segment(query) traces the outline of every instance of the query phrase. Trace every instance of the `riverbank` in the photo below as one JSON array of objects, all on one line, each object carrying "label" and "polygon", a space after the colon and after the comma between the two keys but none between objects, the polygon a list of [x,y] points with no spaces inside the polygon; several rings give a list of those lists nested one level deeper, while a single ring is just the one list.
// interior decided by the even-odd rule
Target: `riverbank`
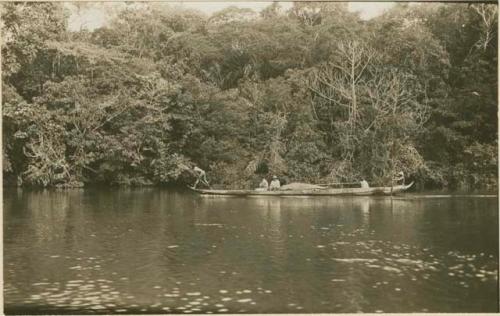
[{"label": "riverbank", "polygon": [[[264,14],[232,8],[209,16],[163,3],[125,9],[117,7],[103,28],[88,30],[69,29],[65,4],[54,2],[23,4],[9,1],[2,11],[7,41],[3,48],[9,57],[3,60],[2,116],[3,138],[2,156],[4,181],[27,186],[79,186],[83,183],[103,183],[125,185],[151,185],[176,182],[193,183],[183,168],[198,166],[207,172],[211,181],[227,188],[252,188],[254,177],[275,175],[307,183],[367,181],[376,185],[387,185],[394,174],[400,171],[426,188],[497,185],[498,157],[497,112],[498,106],[497,45],[488,28],[497,25],[497,7],[493,4],[428,3],[414,6],[396,5],[368,23],[347,8],[347,3],[297,2],[285,9],[270,3]],[[86,4],[107,11],[98,2]]]},{"label": "riverbank", "polygon": [[[80,187],[29,187],[3,186],[4,195],[16,192],[74,192],[110,192],[120,191],[127,192],[135,192],[148,191],[152,192],[156,191],[173,192],[181,194],[187,194],[193,196],[198,196],[195,192],[186,186],[174,185],[128,186],[111,186],[102,184],[98,185],[97,184]],[[497,190],[486,189],[466,190],[451,190],[447,189],[435,190],[417,190],[412,187],[407,192],[395,194],[392,198],[405,200],[418,199],[432,199],[477,198],[498,198],[499,195]],[[329,197],[316,196],[311,198],[320,199]],[[384,196],[372,196],[369,198],[384,198]],[[272,196],[259,196],[263,198],[272,198]],[[281,198],[294,198],[284,196]],[[352,198],[356,198],[354,195]]]}]

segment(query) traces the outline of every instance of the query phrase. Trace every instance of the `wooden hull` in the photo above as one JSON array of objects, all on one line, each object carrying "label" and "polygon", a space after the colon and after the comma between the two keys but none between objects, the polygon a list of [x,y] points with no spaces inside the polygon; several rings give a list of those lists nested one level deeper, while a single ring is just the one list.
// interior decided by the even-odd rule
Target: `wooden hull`
[{"label": "wooden hull", "polygon": [[400,185],[392,187],[382,187],[360,188],[333,188],[317,189],[297,190],[275,191],[236,190],[214,190],[196,189],[190,188],[194,191],[202,195],[229,196],[359,196],[382,195],[390,195],[405,191],[413,185],[413,182],[407,185]]}]

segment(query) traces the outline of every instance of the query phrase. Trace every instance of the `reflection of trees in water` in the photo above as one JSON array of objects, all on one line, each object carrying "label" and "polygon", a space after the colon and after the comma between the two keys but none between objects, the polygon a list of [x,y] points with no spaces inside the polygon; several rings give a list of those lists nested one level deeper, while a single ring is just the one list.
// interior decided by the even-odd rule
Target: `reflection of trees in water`
[{"label": "reflection of trees in water", "polygon": [[254,255],[264,258],[262,260],[267,262],[271,269],[277,268],[281,269],[287,259],[287,231],[286,218],[282,210],[282,199],[274,197],[252,197],[243,199],[232,199],[230,205],[238,206],[241,210],[240,213],[244,221],[241,222],[242,228],[248,231],[245,237],[254,249],[250,249],[251,252],[260,252]]},{"label": "reflection of trees in water", "polygon": [[25,280],[26,291],[33,280],[40,280],[45,277],[59,274],[60,266],[49,261],[47,257],[52,255],[62,259],[66,254],[66,228],[71,210],[71,205],[78,204],[80,192],[42,190],[44,191],[23,191],[17,190],[15,194],[9,194],[7,200],[11,207],[4,208],[4,217],[7,229],[4,233],[4,244],[7,245],[4,258],[6,265],[16,263],[16,269],[6,271],[5,280],[9,283],[11,278]]},{"label": "reflection of trees in water", "polygon": [[[337,279],[340,275],[343,280],[341,291],[334,288],[335,284],[324,274],[332,270],[329,244],[339,240],[339,233],[344,228],[328,226],[332,223],[341,223],[346,226],[347,230],[361,228],[365,221],[362,212],[369,212],[369,200],[365,199],[341,198],[289,198],[255,200],[254,203],[266,211],[261,213],[267,226],[268,238],[273,263],[281,273],[290,274],[283,291],[296,300],[304,300],[303,293],[309,293],[316,296],[316,300],[322,300],[325,305],[315,307],[315,311],[330,310],[337,304],[335,308],[351,312],[363,310],[362,306],[366,304],[362,290],[365,280],[356,269],[348,266],[337,266],[333,272]],[[351,257],[356,256],[355,249],[351,247],[344,247],[339,256]],[[301,278],[292,277],[300,272]]]},{"label": "reflection of trees in water", "polygon": [[70,209],[71,202],[75,202],[74,199],[77,198],[76,192],[54,191],[44,190],[25,195],[25,211],[28,212],[31,219],[30,223],[32,227],[34,235],[37,241],[47,241],[58,236],[63,236],[66,223],[66,218]]},{"label": "reflection of trees in water", "polygon": [[264,215],[265,216],[264,239],[269,242],[272,260],[274,264],[281,266],[284,265],[287,260],[288,253],[287,240],[287,226],[284,222],[285,218],[282,216],[281,203],[281,198],[272,198],[270,199],[261,200],[259,204],[263,204],[265,210]]},{"label": "reflection of trees in water", "polygon": [[[129,190],[95,191],[80,191],[22,192],[6,195],[5,204],[6,231],[5,238],[9,251],[6,255],[6,262],[16,262],[16,273],[6,269],[6,281],[21,280],[28,285],[45,278],[65,284],[67,280],[128,277],[129,281],[118,286],[120,291],[133,293],[138,301],[149,301],[153,285],[191,286],[199,290],[216,292],[220,289],[267,288],[305,307],[316,306],[314,312],[331,311],[355,312],[364,311],[375,301],[386,301],[382,287],[372,291],[373,283],[384,278],[390,279],[393,272],[369,267],[364,263],[335,262],[332,258],[378,258],[376,265],[397,264],[385,258],[393,254],[402,254],[405,259],[420,260],[421,248],[443,247],[456,250],[458,246],[471,250],[498,249],[491,245],[495,231],[475,230],[454,236],[460,228],[485,227],[497,217],[491,200],[410,200],[383,198],[220,198],[208,199],[161,190]],[[427,295],[413,280],[398,278],[400,285],[390,284],[392,290],[397,286],[423,297]],[[61,255],[57,258],[50,258],[46,255]],[[79,265],[83,269],[67,269]],[[182,281],[183,285],[174,285],[176,281]]]}]

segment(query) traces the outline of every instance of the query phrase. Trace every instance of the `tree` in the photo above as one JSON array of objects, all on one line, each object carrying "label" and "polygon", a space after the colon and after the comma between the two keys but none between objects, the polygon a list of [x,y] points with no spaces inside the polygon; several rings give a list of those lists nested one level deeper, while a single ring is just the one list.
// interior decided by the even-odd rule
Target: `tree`
[{"label": "tree", "polygon": [[43,92],[43,83],[47,78],[51,65],[46,54],[46,42],[50,40],[61,40],[65,35],[67,15],[61,3],[15,3],[2,3],[2,33],[4,34],[2,44],[2,57],[3,66],[2,79],[15,87],[20,94],[28,100],[34,96]]},{"label": "tree", "polygon": [[427,119],[427,106],[418,102],[418,96],[423,92],[414,77],[397,69],[387,67],[379,62],[383,59],[373,49],[359,42],[339,43],[335,59],[310,73],[308,85],[311,91],[316,113],[322,113],[318,117],[328,134],[328,142],[337,150],[333,152],[341,160],[332,171],[331,175],[337,178],[351,180],[361,177],[370,178],[376,181],[388,180],[396,169],[414,173],[421,167],[422,160],[412,141]]},{"label": "tree", "polygon": [[66,28],[67,13],[62,5],[55,3],[7,3],[2,5],[3,55],[3,168],[6,181],[25,185],[72,186],[98,182],[126,185],[142,185],[190,182],[193,176],[187,171],[195,163],[208,171],[213,183],[231,187],[254,187],[264,174],[277,173],[287,181],[325,182],[334,179],[351,182],[366,178],[372,182],[387,185],[394,170],[401,170],[425,184],[438,185],[495,184],[497,159],[497,32],[491,27],[497,23],[497,6],[485,4],[398,4],[383,15],[367,21],[348,11],[346,3],[298,2],[286,12],[275,2],[259,14],[251,10],[231,7],[210,16],[161,4],[142,3],[112,4],[85,4],[84,7],[106,7],[110,22],[97,30],[70,31]]}]

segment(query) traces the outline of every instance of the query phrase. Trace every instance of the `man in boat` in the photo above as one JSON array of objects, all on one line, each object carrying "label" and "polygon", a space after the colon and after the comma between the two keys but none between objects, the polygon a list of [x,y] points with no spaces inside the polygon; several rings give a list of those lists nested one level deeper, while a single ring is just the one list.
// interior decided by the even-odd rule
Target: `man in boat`
[{"label": "man in boat", "polygon": [[259,185],[259,189],[258,187],[257,191],[267,191],[269,187],[269,185],[268,181],[264,178],[263,178]]},{"label": "man in boat", "polygon": [[394,177],[393,182],[396,184],[404,185],[405,181],[405,179],[403,171],[401,171]]},{"label": "man in boat", "polygon": [[369,186],[368,182],[364,179],[359,183],[361,184],[361,188],[369,188]]},{"label": "man in boat", "polygon": [[194,188],[196,188],[197,184],[201,181],[208,186],[210,186],[206,178],[206,172],[202,169],[197,166],[195,166],[193,170],[196,175],[197,175],[197,179],[193,187]]},{"label": "man in boat", "polygon": [[277,176],[273,176],[272,180],[270,184],[269,188],[271,191],[278,190],[280,187],[281,186],[280,183],[279,178],[278,180]]}]

